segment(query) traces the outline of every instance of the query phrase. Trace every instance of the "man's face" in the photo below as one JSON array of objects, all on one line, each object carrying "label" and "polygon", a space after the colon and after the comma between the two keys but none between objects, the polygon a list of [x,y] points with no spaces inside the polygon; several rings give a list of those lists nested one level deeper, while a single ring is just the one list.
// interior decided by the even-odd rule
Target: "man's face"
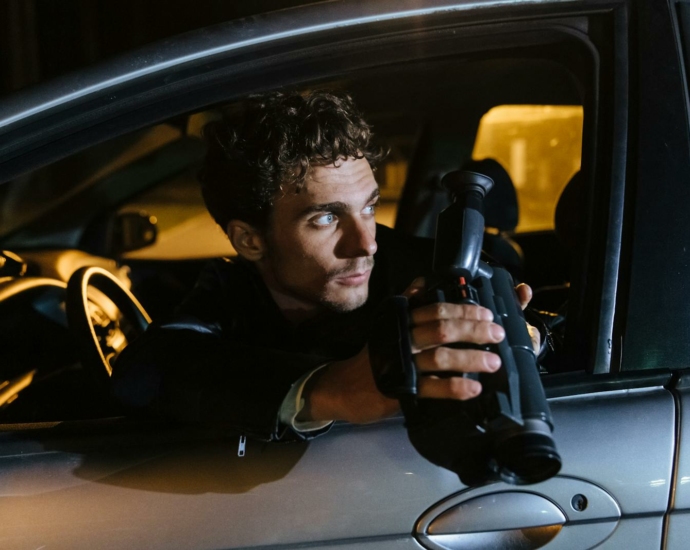
[{"label": "man's face", "polygon": [[311,168],[301,192],[297,193],[290,189],[275,202],[269,229],[266,236],[266,254],[257,265],[266,283],[282,308],[312,311],[325,307],[337,311],[350,311],[364,304],[368,295],[368,284],[376,250],[374,213],[379,194],[378,187],[367,159],[348,159],[332,165]]}]

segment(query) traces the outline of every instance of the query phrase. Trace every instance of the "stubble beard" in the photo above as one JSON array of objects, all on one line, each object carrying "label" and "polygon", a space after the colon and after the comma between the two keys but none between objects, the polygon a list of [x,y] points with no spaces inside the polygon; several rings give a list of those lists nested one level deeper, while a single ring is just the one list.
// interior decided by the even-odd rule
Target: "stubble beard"
[{"label": "stubble beard", "polygon": [[[369,290],[369,282],[353,288],[343,287],[339,293],[334,293],[333,288],[339,283],[334,283],[334,279],[355,273],[372,269],[374,265],[374,256],[352,261],[349,265],[326,273],[323,278],[324,282],[320,288],[306,288],[282,283],[283,291],[292,294],[295,298],[318,305],[327,310],[337,313],[345,313],[357,309],[365,304],[368,298]],[[280,264],[274,270],[274,280],[280,280]]]},{"label": "stubble beard", "polygon": [[338,313],[345,313],[362,307],[367,302],[369,291],[369,281],[357,287],[353,287],[347,294],[349,295],[347,299],[337,299],[329,297],[329,284],[336,278],[363,271],[372,270],[374,265],[374,257],[366,257],[366,258],[354,261],[349,265],[327,273],[327,283],[324,287],[320,297],[319,301],[323,306],[331,311]]},{"label": "stubble beard", "polygon": [[369,280],[366,284],[350,289],[350,299],[340,299],[330,296],[330,287],[338,283],[333,283],[334,279],[367,270],[373,270],[375,261],[373,256],[369,256],[351,259],[345,266],[326,272],[323,277],[324,284],[319,288],[308,289],[286,283],[281,274],[284,261],[279,248],[274,245],[271,238],[267,236],[266,243],[268,250],[268,256],[272,258],[269,269],[273,272],[272,279],[281,287],[281,291],[290,294],[295,298],[320,306],[328,310],[338,313],[345,313],[357,309],[365,304],[368,298],[369,290]]}]

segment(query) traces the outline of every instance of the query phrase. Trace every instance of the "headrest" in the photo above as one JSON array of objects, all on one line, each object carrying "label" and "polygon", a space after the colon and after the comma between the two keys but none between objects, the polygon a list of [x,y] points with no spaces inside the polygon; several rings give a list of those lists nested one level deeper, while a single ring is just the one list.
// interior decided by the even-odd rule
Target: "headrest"
[{"label": "headrest", "polygon": [[579,170],[571,178],[563,190],[560,196],[556,207],[554,224],[555,228],[555,232],[560,241],[572,253],[576,248],[578,239],[582,232],[584,187],[584,181]]},{"label": "headrest", "polygon": [[516,191],[509,174],[499,162],[491,158],[487,158],[479,161],[472,160],[464,164],[462,169],[481,173],[493,179],[494,187],[487,195],[485,199],[485,225],[503,231],[513,231],[518,224],[519,212]]}]

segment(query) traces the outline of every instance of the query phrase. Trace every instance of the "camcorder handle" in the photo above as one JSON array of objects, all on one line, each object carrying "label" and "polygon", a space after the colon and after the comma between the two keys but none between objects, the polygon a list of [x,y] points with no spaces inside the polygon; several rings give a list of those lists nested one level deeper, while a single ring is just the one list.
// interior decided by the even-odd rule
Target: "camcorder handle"
[{"label": "camcorder handle", "polygon": [[[432,462],[457,473],[464,484],[471,486],[498,479],[515,485],[536,483],[552,477],[560,470],[561,462],[552,435],[553,423],[539,374],[536,356],[510,274],[503,268],[489,265],[480,260],[484,229],[484,199],[494,182],[483,174],[465,171],[450,173],[442,180],[453,196],[453,203],[438,216],[433,266],[434,276],[428,283],[425,292],[409,300],[401,295],[384,301],[375,316],[369,347],[372,368],[379,391],[400,401],[411,441],[420,454]],[[411,351],[409,311],[432,302],[468,303],[482,306],[492,311],[495,322],[505,328],[506,336],[498,345],[484,346],[457,343],[455,347],[476,348],[498,353],[503,365],[496,373],[468,374],[464,376],[480,380],[483,389],[480,395],[468,401],[417,399],[417,373]]]}]

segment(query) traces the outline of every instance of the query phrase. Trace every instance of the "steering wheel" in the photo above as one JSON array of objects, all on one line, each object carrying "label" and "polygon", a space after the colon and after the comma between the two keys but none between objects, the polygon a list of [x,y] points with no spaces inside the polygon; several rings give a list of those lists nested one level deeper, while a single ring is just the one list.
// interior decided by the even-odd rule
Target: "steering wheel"
[{"label": "steering wheel", "polygon": [[85,369],[91,373],[100,386],[107,387],[112,371],[112,363],[127,344],[144,331],[152,321],[143,307],[129,290],[113,274],[102,268],[93,266],[80,268],[71,276],[67,285],[66,298],[66,311],[69,327],[77,343],[79,356]]}]

